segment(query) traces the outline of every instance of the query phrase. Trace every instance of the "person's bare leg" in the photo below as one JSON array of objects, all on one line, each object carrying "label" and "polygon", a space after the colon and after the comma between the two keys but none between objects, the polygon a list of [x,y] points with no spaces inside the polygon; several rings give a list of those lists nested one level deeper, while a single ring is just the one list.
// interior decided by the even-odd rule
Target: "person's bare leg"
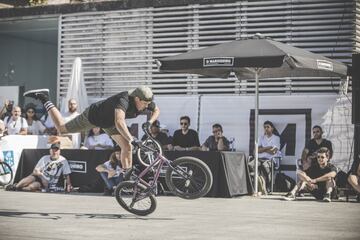
[{"label": "person's bare leg", "polygon": [[348,180],[349,184],[359,193],[360,193],[360,189],[359,178],[355,175],[351,174],[350,176],[349,174]]},{"label": "person's bare leg", "polygon": [[14,186],[18,189],[21,189],[29,185],[35,181],[35,177],[31,175],[28,176],[20,180],[19,183],[18,183]]},{"label": "person's bare leg", "polygon": [[331,193],[333,190],[335,186],[335,183],[333,179],[329,179],[331,180],[326,181],[326,186],[327,192],[325,193]]},{"label": "person's bare leg", "polygon": [[121,150],[121,163],[122,167],[124,170],[128,169],[132,167],[132,146],[124,137],[119,134],[115,135],[110,136],[115,140],[114,141],[120,146]]},{"label": "person's bare leg", "polygon": [[31,183],[31,184],[27,186],[22,188],[22,190],[27,191],[36,191],[41,190],[41,184],[38,182],[35,182]]},{"label": "person's bare leg", "polygon": [[52,107],[48,112],[58,132],[61,134],[67,133],[67,129],[66,129],[64,120],[59,110],[55,107]]}]

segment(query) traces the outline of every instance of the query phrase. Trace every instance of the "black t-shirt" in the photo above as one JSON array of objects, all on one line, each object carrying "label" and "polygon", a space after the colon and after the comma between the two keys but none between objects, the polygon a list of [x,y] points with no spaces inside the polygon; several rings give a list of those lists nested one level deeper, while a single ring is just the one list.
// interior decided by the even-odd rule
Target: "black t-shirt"
[{"label": "black t-shirt", "polygon": [[179,146],[184,148],[189,147],[200,146],[200,144],[198,134],[195,130],[189,129],[186,135],[183,134],[181,129],[174,131],[173,140],[173,146]]},{"label": "black t-shirt", "polygon": [[[95,103],[89,106],[89,121],[96,126],[103,128],[109,128],[115,126],[115,109],[122,109],[126,114],[126,118],[134,118],[143,112],[138,111],[136,107],[134,97],[128,95],[128,91],[125,91],[112,96],[104,100]],[[156,106],[154,102],[151,102],[146,110],[154,111]]]},{"label": "black t-shirt", "polygon": [[311,139],[306,145],[305,148],[309,150],[308,156],[312,155],[314,153],[321,148],[324,147],[328,148],[330,152],[330,158],[332,157],[333,153],[332,144],[329,140],[323,139],[322,138],[322,142],[319,145],[317,144],[315,139]]},{"label": "black t-shirt", "polygon": [[[210,151],[218,151],[218,142],[216,142],[215,137],[215,136],[211,135],[213,136],[209,136],[206,141],[205,141],[203,145],[208,148],[209,148]],[[225,147],[225,151],[229,150],[230,143],[226,137],[223,137],[223,143]]]},{"label": "black t-shirt", "polygon": [[317,163],[318,164],[313,164],[310,168],[305,171],[308,176],[313,179],[320,177],[328,173],[333,171],[337,172],[337,169],[333,164],[329,163],[324,168],[320,168],[319,164]]},{"label": "black t-shirt", "polygon": [[[162,146],[165,145],[170,144],[169,138],[168,137],[165,133],[161,132],[159,132],[157,136],[155,138]],[[145,135],[142,137],[142,141],[143,140],[147,139],[147,135]]]}]

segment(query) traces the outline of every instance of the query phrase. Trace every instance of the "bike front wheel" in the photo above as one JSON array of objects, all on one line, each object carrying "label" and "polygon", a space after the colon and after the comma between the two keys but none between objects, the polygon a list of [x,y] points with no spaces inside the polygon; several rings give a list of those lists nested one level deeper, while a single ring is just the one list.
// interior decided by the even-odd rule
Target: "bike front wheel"
[{"label": "bike front wheel", "polygon": [[166,183],[169,189],[176,195],[182,198],[189,199],[194,199],[199,198],[206,195],[210,190],[212,185],[213,179],[211,171],[205,163],[199,159],[192,157],[181,157],[171,162],[171,165],[166,172]]},{"label": "bike front wheel", "polygon": [[5,162],[0,162],[0,185],[4,186],[11,183],[11,182],[13,178],[13,172],[9,164]]},{"label": "bike front wheel", "polygon": [[125,181],[120,183],[117,187],[115,191],[115,196],[117,201],[123,208],[131,213],[138,215],[143,216],[150,214],[155,211],[157,203],[155,198],[153,194],[148,192],[150,190],[143,185],[139,183],[136,184],[134,181]]}]

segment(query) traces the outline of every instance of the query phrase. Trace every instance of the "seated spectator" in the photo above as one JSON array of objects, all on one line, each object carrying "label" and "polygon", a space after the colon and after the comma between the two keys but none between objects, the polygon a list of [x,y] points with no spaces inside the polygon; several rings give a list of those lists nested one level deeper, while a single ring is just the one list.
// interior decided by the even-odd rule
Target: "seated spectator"
[{"label": "seated spectator", "polygon": [[6,118],[4,117],[8,117],[12,116],[12,110],[14,103],[14,101],[11,101],[6,99],[4,102],[4,105],[0,112],[0,119],[3,120]]},{"label": "seated spectator", "polygon": [[38,191],[42,189],[49,190],[49,187],[54,187],[58,182],[59,178],[62,174],[66,177],[67,187],[66,185],[67,191],[71,191],[72,187],[70,177],[71,170],[69,165],[67,161],[64,157],[60,155],[60,143],[53,143],[50,148],[50,155],[46,155],[41,158],[36,165],[34,169],[32,174],[22,179],[19,183],[6,186],[6,190],[11,191]]},{"label": "seated spectator", "polygon": [[230,144],[229,140],[225,137],[223,135],[223,130],[221,125],[219,124],[214,124],[212,127],[212,131],[213,135],[209,136],[202,146],[203,147],[201,147],[203,151],[228,151],[230,148]]},{"label": "seated spectator", "polygon": [[360,190],[360,165],[358,161],[353,167],[349,173],[348,180],[349,183],[357,193],[358,195],[358,200],[359,202]]},{"label": "seated spectator", "polygon": [[41,121],[39,121],[35,113],[35,107],[31,105],[30,105],[26,107],[25,118],[27,121],[28,126],[27,133],[29,135],[39,135],[43,134],[45,130],[45,126],[43,125]]},{"label": "seated spectator", "polygon": [[114,152],[111,155],[109,160],[104,163],[97,166],[96,169],[100,174],[100,175],[104,181],[105,184],[104,195],[111,196],[113,192],[115,187],[122,181],[121,167],[120,162],[121,152],[120,148],[116,148]]},{"label": "seated spectator", "polygon": [[333,154],[332,143],[328,140],[322,138],[323,132],[322,128],[320,126],[316,125],[315,125],[312,130],[313,130],[313,139],[306,143],[305,147],[302,153],[301,160],[302,169],[305,170],[309,168],[313,163],[316,163],[316,151],[323,147],[326,147],[330,152],[329,159],[331,159]]},{"label": "seated spectator", "polygon": [[48,113],[46,112],[40,119],[40,120],[45,127],[44,134],[49,135],[57,135],[57,130],[52,120],[52,119]]},{"label": "seated spectator", "polygon": [[318,200],[323,200],[327,202],[331,202],[331,195],[335,187],[335,181],[334,179],[337,173],[337,168],[329,162],[330,152],[327,148],[323,147],[317,151],[317,163],[312,165],[305,171],[299,170],[297,174],[299,179],[299,181],[295,187],[291,191],[285,195],[284,200],[296,200],[296,193],[300,191],[306,187],[309,192]]},{"label": "seated spectator", "polygon": [[99,127],[95,127],[90,130],[88,135],[85,141],[85,147],[89,149],[101,150],[102,149],[110,149],[114,147],[113,142],[109,136],[100,128]]},{"label": "seated spectator", "polygon": [[74,99],[69,99],[68,102],[68,111],[64,113],[62,113],[63,118],[65,123],[71,120],[80,114],[77,110],[77,101]]},{"label": "seated spectator", "polygon": [[[159,142],[163,149],[164,150],[170,150],[172,146],[169,138],[166,134],[166,133],[160,131],[160,122],[157,120],[155,120],[152,124],[150,128],[150,132],[151,136]],[[147,139],[147,135],[145,134],[144,134],[141,140],[143,140],[143,141]]]},{"label": "seated spectator", "polygon": [[28,126],[26,119],[25,120],[22,116],[21,118],[21,109],[19,106],[15,106],[12,110],[12,116],[5,117],[4,121],[5,123],[5,127],[8,135],[26,135]]},{"label": "seated spectator", "polygon": [[[275,164],[280,164],[275,161],[274,157],[280,157],[281,155],[280,150],[279,152],[280,146],[280,138],[277,130],[274,125],[271,121],[265,121],[263,125],[264,129],[264,134],[258,138],[258,165],[259,173],[264,178],[266,185],[267,191],[269,192],[271,188],[271,160]],[[249,162],[249,168],[252,173],[255,169],[255,163],[254,159]]]},{"label": "seated spectator", "polygon": [[172,143],[174,150],[187,150],[185,151],[192,150],[200,150],[200,144],[198,134],[195,130],[191,129],[189,129],[190,125],[190,118],[187,116],[181,116],[180,121],[181,129],[179,129],[174,132],[173,139],[173,143]]}]

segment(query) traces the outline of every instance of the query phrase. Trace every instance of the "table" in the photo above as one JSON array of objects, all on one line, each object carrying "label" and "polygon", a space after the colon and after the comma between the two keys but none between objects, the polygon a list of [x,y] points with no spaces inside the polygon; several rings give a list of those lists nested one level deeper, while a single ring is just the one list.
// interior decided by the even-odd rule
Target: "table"
[{"label": "table", "polygon": [[[231,197],[241,195],[251,194],[252,193],[247,166],[246,157],[244,153],[240,152],[216,152],[192,151],[188,152],[182,151],[166,151],[165,156],[170,159],[175,159],[184,156],[190,156],[198,158],[205,162],[209,167],[213,175],[213,185],[210,191],[207,195],[209,197]],[[112,150],[90,150],[68,149],[62,149],[61,153],[69,162],[72,172],[71,177],[73,186],[79,186],[90,183],[99,178],[99,174],[95,170],[96,166],[108,160]],[[37,162],[43,156],[49,154],[49,149],[24,149],[21,155],[18,168],[15,177],[15,182],[17,182],[31,173]],[[134,155],[134,163],[138,162]]]}]

